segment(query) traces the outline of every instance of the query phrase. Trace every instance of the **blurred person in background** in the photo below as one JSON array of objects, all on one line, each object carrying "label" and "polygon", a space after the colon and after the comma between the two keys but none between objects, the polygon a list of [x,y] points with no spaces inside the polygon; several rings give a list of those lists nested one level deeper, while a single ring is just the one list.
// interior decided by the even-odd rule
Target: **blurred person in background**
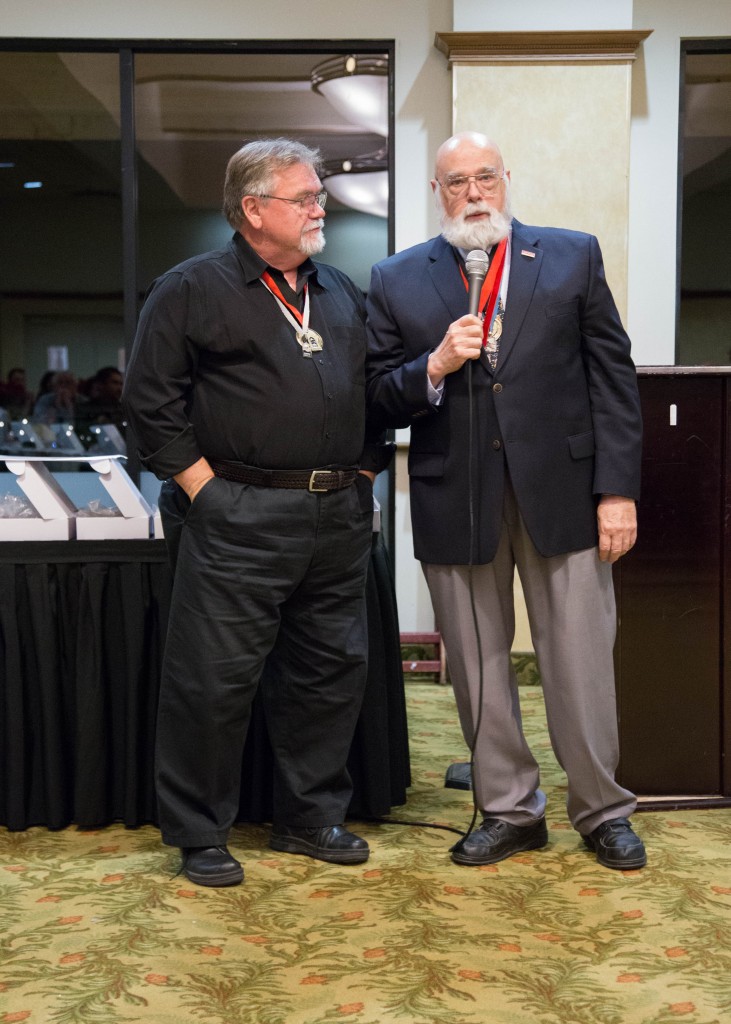
[{"label": "blurred person in background", "polygon": [[16,420],[28,416],[33,406],[33,395],[26,387],[26,372],[23,368],[15,367],[8,372],[7,381],[0,385],[0,405],[4,408],[11,419]]},{"label": "blurred person in background", "polygon": [[123,431],[124,423],[124,416],[121,398],[124,382],[124,377],[121,371],[113,366],[106,366],[99,369],[93,377],[86,381],[85,393],[88,401],[78,407],[77,428],[87,427],[92,425],[113,424]]},{"label": "blurred person in background", "polygon": [[85,404],[86,400],[78,394],[78,384],[76,376],[68,371],[59,371],[54,374],[51,384],[51,390],[37,399],[32,412],[32,418],[38,422],[47,424],[62,423],[74,423],[79,409]]}]

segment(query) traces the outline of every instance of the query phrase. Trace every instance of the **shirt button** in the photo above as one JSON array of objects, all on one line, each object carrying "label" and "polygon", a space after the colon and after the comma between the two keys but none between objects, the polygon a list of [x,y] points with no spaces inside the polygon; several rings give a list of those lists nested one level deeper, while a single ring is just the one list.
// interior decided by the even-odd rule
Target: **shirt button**
[{"label": "shirt button", "polygon": [[501,441],[498,439],[494,439],[492,442],[492,446],[495,451],[496,449],[496,451],[501,449]]},{"label": "shirt button", "polygon": [[492,388],[493,392],[496,393],[501,393],[503,389],[503,385],[499,383],[495,383]]}]

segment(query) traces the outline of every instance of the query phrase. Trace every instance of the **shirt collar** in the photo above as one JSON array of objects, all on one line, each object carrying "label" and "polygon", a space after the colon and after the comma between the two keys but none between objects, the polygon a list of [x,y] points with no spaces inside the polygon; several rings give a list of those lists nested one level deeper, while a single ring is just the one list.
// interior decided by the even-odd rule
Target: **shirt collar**
[{"label": "shirt collar", "polygon": [[[252,247],[237,230],[233,236],[231,243],[242,267],[247,284],[260,279],[264,271],[277,269],[270,267],[267,263]],[[298,268],[298,283],[304,279],[317,280],[317,266],[308,256]]]}]

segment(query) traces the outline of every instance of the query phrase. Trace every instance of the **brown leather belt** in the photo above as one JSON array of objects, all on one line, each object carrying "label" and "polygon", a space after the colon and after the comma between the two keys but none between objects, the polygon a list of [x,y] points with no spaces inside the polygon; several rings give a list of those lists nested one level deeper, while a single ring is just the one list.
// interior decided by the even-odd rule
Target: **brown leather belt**
[{"label": "brown leather belt", "polygon": [[294,489],[306,489],[314,493],[321,493],[343,489],[352,485],[358,474],[358,469],[335,470],[331,469],[299,470],[268,470],[233,462],[209,460],[209,464],[217,476],[232,481],[266,487]]}]

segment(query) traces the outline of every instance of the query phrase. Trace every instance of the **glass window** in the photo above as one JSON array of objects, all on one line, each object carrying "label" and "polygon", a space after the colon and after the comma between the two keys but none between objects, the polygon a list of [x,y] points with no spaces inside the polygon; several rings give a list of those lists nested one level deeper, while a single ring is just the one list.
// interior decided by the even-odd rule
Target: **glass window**
[{"label": "glass window", "polygon": [[679,317],[676,362],[680,365],[731,365],[731,250],[727,242],[731,224],[731,40],[686,43],[684,49],[684,74],[681,97],[681,172],[680,279]]},{"label": "glass window", "polygon": [[28,391],[37,392],[42,377],[49,367],[71,371],[82,383],[104,365],[117,365],[123,345],[122,303],[120,128],[118,55],[106,53],[0,52],[0,221],[3,230],[0,257],[0,335],[3,382],[12,369],[24,368]]},{"label": "glass window", "polygon": [[[153,279],[182,260],[227,243],[232,231],[220,211],[227,159],[247,140],[269,136],[289,135],[320,150],[325,164],[322,182],[331,184],[326,223],[327,248],[320,258],[343,269],[365,292],[372,265],[393,250],[393,225],[389,213],[389,127],[392,117],[393,72],[388,44],[349,52],[345,40],[322,52],[294,47],[287,51],[262,43],[220,53],[200,45],[120,46],[86,43],[61,51],[50,41],[8,42],[0,55],[0,408],[7,406],[11,416],[0,415],[0,445],[19,443],[8,425],[27,412],[37,419],[39,398],[45,421],[55,414],[54,380],[66,420],[72,407],[76,424],[74,443],[98,444],[91,426],[107,419],[106,403],[116,400],[141,301]],[[140,472],[133,444],[127,468],[135,480]],[[92,380],[104,368],[104,395],[99,378]]]},{"label": "glass window", "polygon": [[[227,243],[232,231],[221,213],[224,174],[228,160],[244,142],[260,137],[288,136],[321,150],[329,171],[346,162],[352,177],[366,184],[357,159],[382,151],[384,188],[387,196],[386,138],[374,130],[382,126],[354,121],[349,109],[335,106],[322,88],[313,89],[312,74],[315,67],[344,67],[348,57],[308,52],[281,54],[268,52],[229,54],[205,53],[138,53],[135,57],[135,131],[138,159],[139,284],[143,292],[157,275],[184,259]],[[368,286],[371,265],[388,254],[388,223],[385,215],[380,217],[354,209],[330,194],[326,226],[327,247],[321,258],[338,265],[364,289]],[[358,76],[376,84],[374,94],[387,132],[388,113],[387,90],[377,88],[387,81],[388,62],[386,54],[370,58],[367,70],[380,58],[382,74]],[[361,96],[354,109],[356,118],[365,105]]]}]

